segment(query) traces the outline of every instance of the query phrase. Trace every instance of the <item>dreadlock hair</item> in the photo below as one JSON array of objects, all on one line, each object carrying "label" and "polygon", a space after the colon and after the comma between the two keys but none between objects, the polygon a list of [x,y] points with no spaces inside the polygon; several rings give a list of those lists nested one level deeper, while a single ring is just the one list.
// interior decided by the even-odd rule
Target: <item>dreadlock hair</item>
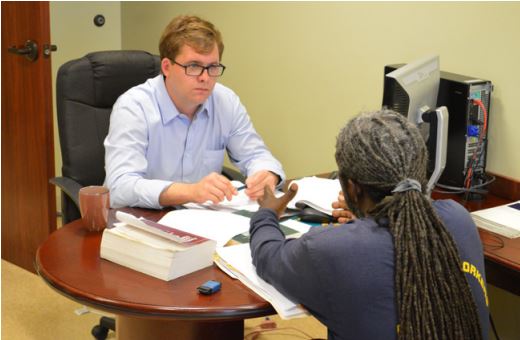
[{"label": "dreadlock hair", "polygon": [[[427,162],[428,156],[424,141],[418,129],[403,116],[391,110],[384,110],[359,115],[348,123],[338,135],[335,154],[340,179],[344,184],[349,179],[358,184],[377,204],[373,210],[368,213],[376,219],[387,218],[389,230],[393,238],[395,257],[395,290],[398,315],[400,321],[398,339],[483,339],[477,309],[468,283],[461,267],[461,260],[454,241],[433,208],[430,199],[425,195]],[[417,180],[422,186],[422,192],[415,190],[392,193],[397,184],[407,178]]]}]

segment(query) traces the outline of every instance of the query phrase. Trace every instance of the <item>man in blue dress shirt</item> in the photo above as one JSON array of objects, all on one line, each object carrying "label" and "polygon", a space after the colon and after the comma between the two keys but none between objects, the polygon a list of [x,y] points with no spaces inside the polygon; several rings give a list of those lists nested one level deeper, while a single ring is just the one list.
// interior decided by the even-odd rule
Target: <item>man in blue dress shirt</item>
[{"label": "man in blue dress shirt", "polygon": [[173,19],[164,31],[159,44],[162,74],[124,93],[115,104],[111,115],[109,132],[105,142],[106,184],[110,190],[112,207],[133,206],[155,208],[192,202],[201,203],[212,200],[215,204],[238,193],[229,180],[220,174],[226,150],[231,161],[247,177],[245,193],[253,200],[263,196],[263,188],[267,185],[273,189],[286,178],[279,161],[274,158],[254,128],[245,108],[232,90],[218,83],[216,79],[224,73],[225,66],[220,63],[224,47],[220,33],[211,23],[194,16],[180,16]]}]

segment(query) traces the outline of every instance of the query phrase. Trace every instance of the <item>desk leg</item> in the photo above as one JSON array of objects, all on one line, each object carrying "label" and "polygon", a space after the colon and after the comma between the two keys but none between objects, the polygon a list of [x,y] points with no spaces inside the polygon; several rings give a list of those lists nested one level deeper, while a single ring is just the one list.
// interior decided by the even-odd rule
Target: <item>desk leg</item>
[{"label": "desk leg", "polygon": [[204,340],[219,339],[244,339],[244,324],[243,320],[227,321],[204,321],[182,320],[163,320],[122,316],[117,316],[116,323],[116,337],[118,340],[181,339],[185,340],[206,339]]}]

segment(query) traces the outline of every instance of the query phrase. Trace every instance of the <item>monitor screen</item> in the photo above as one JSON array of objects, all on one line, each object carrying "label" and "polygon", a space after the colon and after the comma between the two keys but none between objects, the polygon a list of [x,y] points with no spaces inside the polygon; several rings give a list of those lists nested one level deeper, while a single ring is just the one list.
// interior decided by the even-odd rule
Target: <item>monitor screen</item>
[{"label": "monitor screen", "polygon": [[440,79],[439,56],[429,56],[407,64],[390,72],[385,75],[383,99],[383,106],[398,112],[408,117],[409,121],[420,126],[423,122],[421,114],[430,110],[435,110],[437,101]]}]

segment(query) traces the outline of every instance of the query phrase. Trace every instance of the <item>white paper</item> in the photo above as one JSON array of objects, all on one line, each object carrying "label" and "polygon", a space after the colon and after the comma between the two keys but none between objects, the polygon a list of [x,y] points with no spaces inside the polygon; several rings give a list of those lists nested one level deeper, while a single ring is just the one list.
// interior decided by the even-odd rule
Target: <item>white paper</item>
[{"label": "white paper", "polygon": [[297,209],[296,204],[297,202],[301,202],[311,207],[329,215],[332,215],[333,210],[332,205],[333,202],[337,201],[339,192],[341,191],[341,186],[338,179],[329,179],[316,177],[307,177],[291,182],[298,183],[298,190],[296,196],[288,203],[288,208]]},{"label": "white paper", "polygon": [[[187,203],[183,206],[190,209],[206,209],[218,211],[232,212],[242,210],[250,211],[251,212],[255,212],[259,209],[259,205],[256,200],[251,200],[246,194],[244,189],[238,190],[238,194],[233,196],[231,200],[227,200],[226,198],[222,201],[216,204],[215,204],[210,201],[201,204],[195,203]],[[237,181],[230,181],[236,188],[240,188],[244,186],[243,182]],[[278,190],[274,192],[276,197],[280,197],[284,193]]]},{"label": "white paper", "polygon": [[310,225],[305,223],[303,223],[297,220],[291,219],[289,219],[282,222],[280,222],[280,224],[292,229],[296,230],[299,234],[300,235],[305,233],[309,231],[310,227]]},{"label": "white paper", "polygon": [[274,287],[270,284],[266,282],[257,275],[256,270],[252,263],[250,247],[249,243],[238,245],[225,247],[217,249],[217,253],[220,258],[235,269],[235,274],[243,283],[270,303],[282,319],[307,316],[306,310],[298,304],[293,302],[282,294]]},{"label": "white paper", "polygon": [[234,236],[245,232],[249,230],[249,218],[228,212],[194,209],[183,209],[172,211],[166,214],[159,222],[164,225],[210,239],[217,241],[217,247],[222,247]]}]

